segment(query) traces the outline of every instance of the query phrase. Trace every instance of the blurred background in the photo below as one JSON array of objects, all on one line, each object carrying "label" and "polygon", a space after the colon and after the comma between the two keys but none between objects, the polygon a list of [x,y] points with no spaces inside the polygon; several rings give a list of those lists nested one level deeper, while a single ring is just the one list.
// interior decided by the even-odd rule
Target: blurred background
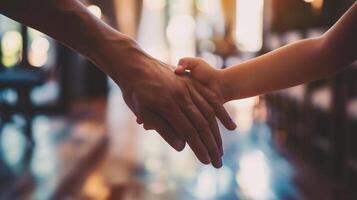
[{"label": "blurred background", "polygon": [[[342,199],[357,199],[357,173],[357,63],[353,64],[348,70],[330,79],[325,79],[260,96],[227,103],[227,108],[239,126],[233,133],[221,128],[224,145],[224,166],[219,170],[200,164],[188,147],[181,153],[174,152],[154,131],[145,131],[135,123],[135,118],[126,106],[116,85],[86,59],[43,34],[0,15],[0,199],[66,199],[103,200],[108,199],[143,200],[228,200],[241,199],[245,200]],[[83,2],[92,13],[118,30],[135,38],[148,53],[163,61],[175,65],[182,56],[200,56],[218,68],[224,68],[255,57],[300,39],[320,36],[350,7],[355,0],[93,0]]]}]

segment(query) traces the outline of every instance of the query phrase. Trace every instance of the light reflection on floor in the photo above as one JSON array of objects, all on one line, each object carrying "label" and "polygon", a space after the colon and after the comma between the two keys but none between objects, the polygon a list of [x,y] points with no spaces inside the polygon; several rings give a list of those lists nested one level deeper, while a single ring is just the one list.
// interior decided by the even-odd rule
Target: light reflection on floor
[{"label": "light reflection on floor", "polygon": [[238,184],[241,195],[248,198],[257,199],[276,199],[270,190],[269,185],[271,173],[264,154],[261,150],[255,150],[242,156],[239,161],[239,170],[236,175],[236,180]]},{"label": "light reflection on floor", "polygon": [[[135,123],[134,117],[122,100],[120,91],[116,90],[111,93],[108,104],[107,121],[109,137],[108,152],[99,155],[104,161],[94,157],[99,166],[92,169],[77,190],[80,196],[68,196],[77,199],[120,199],[115,194],[126,195],[121,199],[165,200],[169,199],[186,200],[228,200],[241,199],[258,200],[299,199],[299,195],[293,182],[294,170],[292,166],[272,148],[271,133],[269,126],[265,123],[266,113],[264,102],[254,98],[233,102],[226,106],[238,124],[238,130],[231,132],[221,128],[225,154],[223,158],[224,166],[218,170],[210,166],[205,166],[199,163],[188,147],[183,151],[179,153],[170,148],[154,131],[146,131]],[[33,151],[31,160],[26,159],[28,152],[26,148],[27,143],[22,133],[22,123],[20,118],[15,119],[16,123],[7,124],[3,127],[0,142],[1,146],[0,199],[3,191],[14,191],[6,186],[16,179],[15,187],[22,184],[31,191],[29,199],[50,199],[58,186],[59,178],[70,164],[76,159],[75,154],[80,155],[84,148],[81,144],[86,141],[90,144],[92,133],[87,129],[95,131],[96,127],[102,125],[93,123],[83,123],[73,130],[78,133],[73,136],[70,144],[63,144],[65,130],[67,126],[64,121],[38,115],[34,120],[33,128],[36,147]],[[80,166],[79,171],[85,170],[88,165]],[[66,157],[72,155],[72,160]]]},{"label": "light reflection on floor", "polygon": [[[11,123],[7,123],[2,127],[1,136],[1,154],[3,167],[9,170],[7,173],[12,175],[15,179],[4,180],[7,184],[8,188],[0,188],[5,190],[4,191],[0,191],[1,197],[8,195],[19,195],[23,197],[21,194],[11,194],[14,193],[24,193],[23,195],[27,195],[25,190],[32,190],[36,182],[36,187],[31,196],[35,199],[45,199],[49,198],[55,187],[54,179],[57,173],[57,157],[55,151],[59,141],[55,139],[61,131],[61,123],[57,121],[44,116],[38,116],[33,119],[33,136],[37,146],[32,150],[29,143],[26,139],[23,133],[23,124],[20,116],[15,116]],[[15,180],[14,184],[10,183]],[[22,191],[17,191],[19,189]]]},{"label": "light reflection on floor", "polygon": [[0,199],[26,199],[43,200],[52,199],[61,186],[66,180],[70,180],[70,176],[76,176],[81,174],[73,173],[78,168],[84,170],[89,167],[80,165],[85,159],[86,155],[92,155],[91,149],[95,149],[96,141],[102,141],[101,138],[103,122],[97,126],[95,123],[81,123],[81,126],[75,126],[75,123],[66,120],[62,117],[48,117],[39,115],[33,118],[32,123],[33,138],[35,142],[34,146],[26,140],[21,116],[16,116],[10,121],[3,125],[0,131]]}]

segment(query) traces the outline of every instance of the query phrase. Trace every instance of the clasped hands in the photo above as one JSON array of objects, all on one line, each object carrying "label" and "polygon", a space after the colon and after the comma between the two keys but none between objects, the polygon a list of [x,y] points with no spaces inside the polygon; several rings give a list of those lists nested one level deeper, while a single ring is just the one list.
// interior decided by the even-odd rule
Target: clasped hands
[{"label": "clasped hands", "polygon": [[[222,104],[226,102],[224,97],[213,87],[186,74],[182,66],[176,69],[176,75],[173,67],[159,61],[139,50],[130,51],[130,57],[123,59],[125,63],[109,63],[114,67],[119,64],[127,66],[128,71],[117,73],[114,69],[110,74],[114,81],[118,84],[122,91],[125,102],[137,117],[137,122],[142,125],[147,130],[152,129],[156,130],[165,141],[177,151],[182,151],[187,143],[200,161],[205,164],[211,164],[217,168],[222,167],[222,160],[223,152],[222,141],[216,118],[217,117],[227,129],[233,130],[237,127],[226,111]],[[185,64],[184,59],[181,64]]]}]

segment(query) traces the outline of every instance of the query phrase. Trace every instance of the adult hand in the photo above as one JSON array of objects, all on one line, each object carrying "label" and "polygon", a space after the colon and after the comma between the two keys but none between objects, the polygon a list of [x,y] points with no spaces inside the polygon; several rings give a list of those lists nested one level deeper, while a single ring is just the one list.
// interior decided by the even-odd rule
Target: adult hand
[{"label": "adult hand", "polygon": [[187,77],[176,76],[173,72],[173,68],[168,65],[150,57],[137,48],[129,50],[130,53],[126,59],[121,59],[121,63],[115,63],[115,59],[111,59],[110,65],[114,66],[117,64],[125,65],[128,70],[124,73],[117,73],[113,70],[109,73],[122,89],[124,100],[140,121],[144,121],[144,128],[148,129],[153,128],[174,148],[179,151],[183,149],[186,141],[200,161],[205,164],[211,163],[216,167],[222,166],[221,156],[223,155],[222,142],[217,123],[215,119],[215,110],[218,111],[222,121],[232,127],[232,122],[223,107],[218,103],[219,108],[211,107],[207,101],[194,89],[193,84]]}]

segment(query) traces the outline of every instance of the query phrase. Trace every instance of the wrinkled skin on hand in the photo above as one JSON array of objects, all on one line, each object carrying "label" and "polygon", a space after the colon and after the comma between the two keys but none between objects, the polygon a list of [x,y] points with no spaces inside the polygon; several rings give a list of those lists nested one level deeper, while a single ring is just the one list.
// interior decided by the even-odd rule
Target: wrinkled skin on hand
[{"label": "wrinkled skin on hand", "polygon": [[[140,49],[134,42],[124,42],[120,41],[116,43],[114,42],[103,50],[105,54],[105,59],[99,59],[100,64],[105,71],[118,85],[121,88],[125,102],[137,117],[137,121],[143,123],[145,129],[155,129],[168,144],[178,151],[181,151],[187,143],[201,162],[205,164],[211,163],[217,168],[223,165],[221,158],[223,154],[222,142],[215,116],[217,116],[225,125],[234,123],[230,120],[229,116],[221,104],[212,104],[206,101],[196,90],[193,86],[193,82],[188,77],[175,75],[174,68],[153,58]],[[126,54],[121,54],[116,52],[126,52]]]},{"label": "wrinkled skin on hand", "polygon": [[[137,117],[139,122],[143,123],[145,129],[155,129],[168,144],[178,151],[181,151],[185,146],[186,141],[190,147],[201,162],[205,164],[211,163],[217,168],[222,166],[222,162],[221,157],[223,154],[222,142],[215,116],[217,108],[211,106],[196,90],[193,86],[192,80],[187,77],[175,75],[171,66],[151,58],[145,59],[145,69],[135,74],[129,84],[122,88],[124,100]],[[231,121],[223,106],[216,104],[220,107],[218,110],[223,113],[221,115],[225,121]]]},{"label": "wrinkled skin on hand", "polygon": [[200,161],[205,164],[213,163],[217,167],[221,167],[221,140],[218,132],[218,145],[215,137],[211,132],[210,127],[204,117],[194,104],[192,100],[188,86],[189,82],[182,78],[175,75],[170,67],[157,61],[151,68],[150,72],[144,77],[137,80],[122,92],[125,101],[130,108],[144,124],[144,128],[149,129],[153,128],[162,136],[165,141],[178,151],[182,150],[187,142]]}]

